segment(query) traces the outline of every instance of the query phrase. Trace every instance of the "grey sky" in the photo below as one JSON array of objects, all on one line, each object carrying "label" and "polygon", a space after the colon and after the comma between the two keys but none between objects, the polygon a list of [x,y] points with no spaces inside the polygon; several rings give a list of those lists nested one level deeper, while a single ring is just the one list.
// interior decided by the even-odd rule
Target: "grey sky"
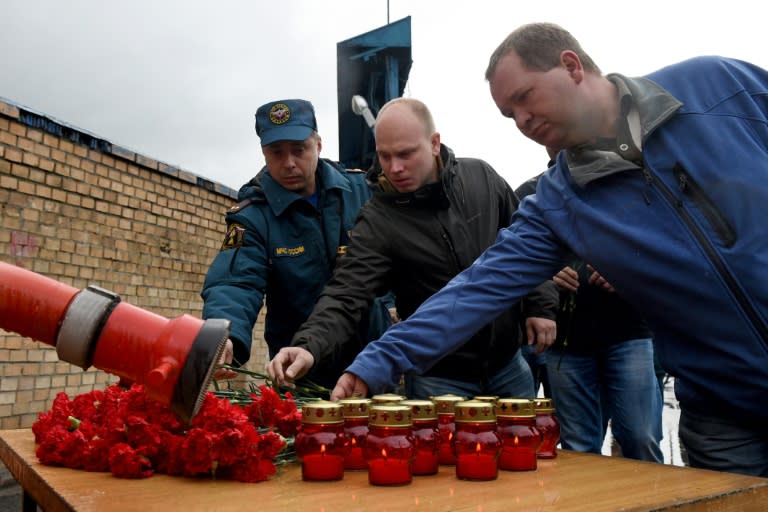
[{"label": "grey sky", "polygon": [[[0,12],[0,96],[153,158],[238,189],[264,164],[252,123],[257,106],[272,99],[302,97],[315,103],[326,157],[337,158],[336,89],[336,43],[387,23],[387,0],[178,1],[160,0],[108,1],[100,0],[4,0]],[[545,151],[518,133],[512,121],[502,118],[492,103],[483,74],[490,53],[513,28],[531,21],[553,21],[572,31],[604,71],[636,75],[700,54],[717,54],[743,59],[767,67],[764,19],[747,2],[667,1],[621,2],[586,0],[523,2],[508,0],[389,0],[390,21],[412,16],[413,63],[406,95],[424,100],[431,108],[444,142],[460,155],[484,158],[514,186],[544,169]]]}]

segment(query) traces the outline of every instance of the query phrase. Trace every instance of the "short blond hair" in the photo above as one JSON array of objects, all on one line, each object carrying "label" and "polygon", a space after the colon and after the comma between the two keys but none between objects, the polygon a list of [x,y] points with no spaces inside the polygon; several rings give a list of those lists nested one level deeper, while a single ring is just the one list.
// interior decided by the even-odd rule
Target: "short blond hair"
[{"label": "short blond hair", "polygon": [[399,97],[391,100],[382,106],[377,115],[380,115],[392,106],[401,104],[408,107],[425,125],[426,134],[428,137],[436,132],[436,126],[432,115],[426,104],[417,99],[413,98]]}]

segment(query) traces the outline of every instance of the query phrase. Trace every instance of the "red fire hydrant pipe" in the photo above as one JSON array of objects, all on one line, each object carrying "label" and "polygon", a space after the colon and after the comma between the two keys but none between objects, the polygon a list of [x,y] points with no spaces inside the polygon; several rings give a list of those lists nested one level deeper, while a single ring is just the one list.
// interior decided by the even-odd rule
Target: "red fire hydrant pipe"
[{"label": "red fire hydrant pipe", "polygon": [[0,262],[0,328],[56,347],[59,358],[85,369],[91,366],[144,385],[151,397],[170,406],[185,421],[190,420],[198,411],[229,333],[229,321],[217,319],[201,320],[186,314],[171,320],[123,302],[115,293],[93,286],[79,290],[22,268]]},{"label": "red fire hydrant pipe", "polygon": [[78,290],[35,273],[7,264],[0,262],[0,327],[47,344],[54,347],[61,314],[66,308]]}]

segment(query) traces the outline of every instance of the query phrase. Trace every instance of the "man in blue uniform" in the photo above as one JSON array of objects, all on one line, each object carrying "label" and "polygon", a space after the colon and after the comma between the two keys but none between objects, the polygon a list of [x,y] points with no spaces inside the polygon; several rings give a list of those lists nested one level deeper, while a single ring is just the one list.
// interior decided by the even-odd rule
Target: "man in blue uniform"
[{"label": "man in blue uniform", "polygon": [[[312,104],[300,98],[267,102],[256,112],[256,132],[260,138],[266,166],[238,191],[238,203],[226,213],[226,234],[222,245],[207,273],[201,295],[204,301],[203,318],[223,318],[231,320],[231,335],[226,347],[223,362],[242,365],[250,358],[253,326],[265,300],[267,307],[264,335],[271,359],[281,347],[289,345],[295,332],[308,316],[334,268],[338,254],[343,252],[358,211],[370,196],[363,172],[344,169],[329,160],[319,158],[322,145]],[[361,348],[369,324],[365,317],[356,336],[333,363],[308,376],[314,383],[332,387],[343,368]],[[232,371],[218,370],[216,378],[231,377]]]}]

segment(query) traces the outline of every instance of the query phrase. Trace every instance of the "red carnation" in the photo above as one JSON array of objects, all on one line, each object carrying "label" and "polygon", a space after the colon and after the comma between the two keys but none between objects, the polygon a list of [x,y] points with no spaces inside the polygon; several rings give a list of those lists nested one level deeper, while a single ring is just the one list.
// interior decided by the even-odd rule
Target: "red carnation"
[{"label": "red carnation", "polygon": [[277,429],[284,435],[293,436],[301,425],[301,416],[291,394],[282,399],[274,388],[260,386],[260,394],[251,394],[251,404],[245,407],[208,393],[200,410],[187,428],[168,407],[148,397],[143,386],[135,384],[128,388],[113,384],[103,390],[83,394],[71,399],[64,393],[57,394],[50,411],[40,414],[32,428],[38,445],[36,452],[41,463],[93,471],[110,471],[116,476],[124,478],[145,478],[156,472],[188,476],[213,475],[248,482],[264,481],[276,471],[274,460],[285,446],[285,440],[276,432],[259,433],[263,428]]},{"label": "red carnation", "polygon": [[115,444],[110,450],[109,455],[109,466],[113,475],[122,478],[145,478],[151,476],[153,473],[149,459],[136,450],[124,443]]}]

